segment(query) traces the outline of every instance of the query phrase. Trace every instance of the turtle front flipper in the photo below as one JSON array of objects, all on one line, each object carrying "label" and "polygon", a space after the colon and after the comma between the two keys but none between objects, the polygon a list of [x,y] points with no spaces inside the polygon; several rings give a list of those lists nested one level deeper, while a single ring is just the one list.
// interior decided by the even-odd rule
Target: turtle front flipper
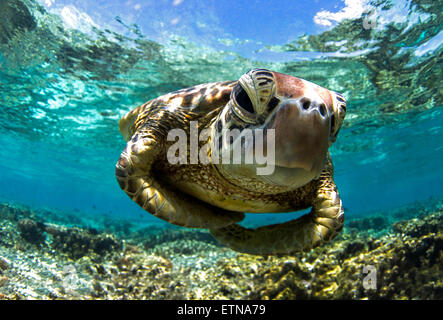
[{"label": "turtle front flipper", "polygon": [[223,227],[242,220],[244,218],[244,214],[225,210],[212,206],[185,194],[176,192],[172,187],[155,178],[152,172],[152,165],[161,151],[161,138],[157,134],[150,134],[150,130],[145,128],[134,134],[127,144],[118,161],[116,167],[116,177],[120,186],[127,194],[132,199],[143,208],[147,211],[156,216],[171,223],[182,226],[200,228],[212,228]]},{"label": "turtle front flipper", "polygon": [[248,229],[236,224],[222,228],[210,230],[211,234],[220,242],[239,252],[262,255],[281,254],[292,254],[296,252],[305,251],[309,250],[333,239],[343,227],[344,219],[344,213],[341,200],[338,193],[332,178],[322,182],[313,203],[311,212],[297,219],[285,223],[266,226],[255,229]]}]

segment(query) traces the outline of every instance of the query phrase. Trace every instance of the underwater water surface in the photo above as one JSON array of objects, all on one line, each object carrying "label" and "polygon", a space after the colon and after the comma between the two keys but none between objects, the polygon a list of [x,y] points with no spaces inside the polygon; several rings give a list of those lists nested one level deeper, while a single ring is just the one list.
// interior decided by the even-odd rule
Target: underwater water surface
[{"label": "underwater water surface", "polygon": [[[443,45],[441,1],[414,0],[278,1],[271,6],[268,1],[212,1],[180,0],[145,1],[27,0],[0,0],[0,155],[0,202],[4,204],[23,205],[34,210],[47,210],[79,217],[110,217],[124,221],[142,221],[145,226],[165,227],[167,223],[146,213],[120,190],[114,175],[115,164],[126,143],[118,131],[118,120],[135,107],[162,94],[202,83],[237,79],[251,68],[266,68],[302,78],[343,94],[347,100],[347,115],[337,140],[330,150],[335,168],[335,180],[341,196],[347,218],[364,219],[375,214],[421,208],[415,212],[409,212],[408,218],[419,217],[428,205],[438,203],[443,197],[443,109],[442,62]],[[267,224],[291,219],[290,215],[248,215],[244,225]],[[437,268],[435,284],[441,290],[442,272]],[[200,298],[185,295],[172,297]]]}]

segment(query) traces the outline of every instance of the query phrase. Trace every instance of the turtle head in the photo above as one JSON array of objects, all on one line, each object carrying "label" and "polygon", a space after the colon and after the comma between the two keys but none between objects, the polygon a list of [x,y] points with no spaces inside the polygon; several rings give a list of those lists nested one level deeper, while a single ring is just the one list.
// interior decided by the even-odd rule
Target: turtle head
[{"label": "turtle head", "polygon": [[[237,149],[243,158],[240,163],[226,161],[217,165],[223,175],[229,179],[239,179],[246,178],[259,180],[263,183],[291,188],[303,186],[320,175],[326,163],[328,148],[335,142],[346,113],[346,102],[342,95],[302,79],[264,69],[254,69],[241,76],[233,88],[230,100],[220,113],[214,125],[213,140],[222,154],[231,154],[231,161]],[[273,168],[264,174],[258,173],[257,168],[262,168],[273,164]],[[265,164],[260,162],[256,155],[263,155],[269,162]],[[234,135],[225,133],[238,129],[241,134]],[[252,131],[252,138],[247,139]],[[248,157],[255,160],[248,162]]]}]

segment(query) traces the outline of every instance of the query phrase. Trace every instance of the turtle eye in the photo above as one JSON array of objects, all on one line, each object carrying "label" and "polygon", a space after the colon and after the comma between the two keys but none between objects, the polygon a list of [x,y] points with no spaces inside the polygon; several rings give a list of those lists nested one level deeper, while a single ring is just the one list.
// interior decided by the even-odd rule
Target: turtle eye
[{"label": "turtle eye", "polygon": [[254,113],[254,108],[252,103],[248,95],[244,89],[239,85],[237,85],[235,89],[234,96],[236,102],[238,106],[239,106],[245,110],[250,113]]}]

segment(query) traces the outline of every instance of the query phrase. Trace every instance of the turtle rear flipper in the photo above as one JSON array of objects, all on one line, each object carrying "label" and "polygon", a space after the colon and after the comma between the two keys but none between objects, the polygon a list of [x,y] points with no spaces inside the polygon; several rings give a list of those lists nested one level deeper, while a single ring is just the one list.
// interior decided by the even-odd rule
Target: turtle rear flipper
[{"label": "turtle rear flipper", "polygon": [[[222,243],[237,251],[245,253],[262,255],[281,254],[292,254],[296,252],[306,251],[333,239],[343,227],[344,217],[342,203],[336,190],[325,190],[323,188],[314,201],[312,212],[297,219],[285,223],[266,226],[255,229],[248,229],[236,224],[231,225],[223,228],[210,230],[211,235]],[[335,185],[329,186],[335,189]]]},{"label": "turtle rear flipper", "polygon": [[120,186],[128,195],[132,199],[144,209],[154,215],[162,219],[174,224],[187,227],[202,228],[220,228],[242,220],[244,218],[244,214],[221,209],[201,201],[188,195],[176,192],[172,187],[161,181],[155,178],[151,171],[153,162],[161,151],[160,144],[156,139],[150,138],[148,134],[142,135],[136,133],[133,137],[127,144],[118,161],[116,167],[116,177]]}]

